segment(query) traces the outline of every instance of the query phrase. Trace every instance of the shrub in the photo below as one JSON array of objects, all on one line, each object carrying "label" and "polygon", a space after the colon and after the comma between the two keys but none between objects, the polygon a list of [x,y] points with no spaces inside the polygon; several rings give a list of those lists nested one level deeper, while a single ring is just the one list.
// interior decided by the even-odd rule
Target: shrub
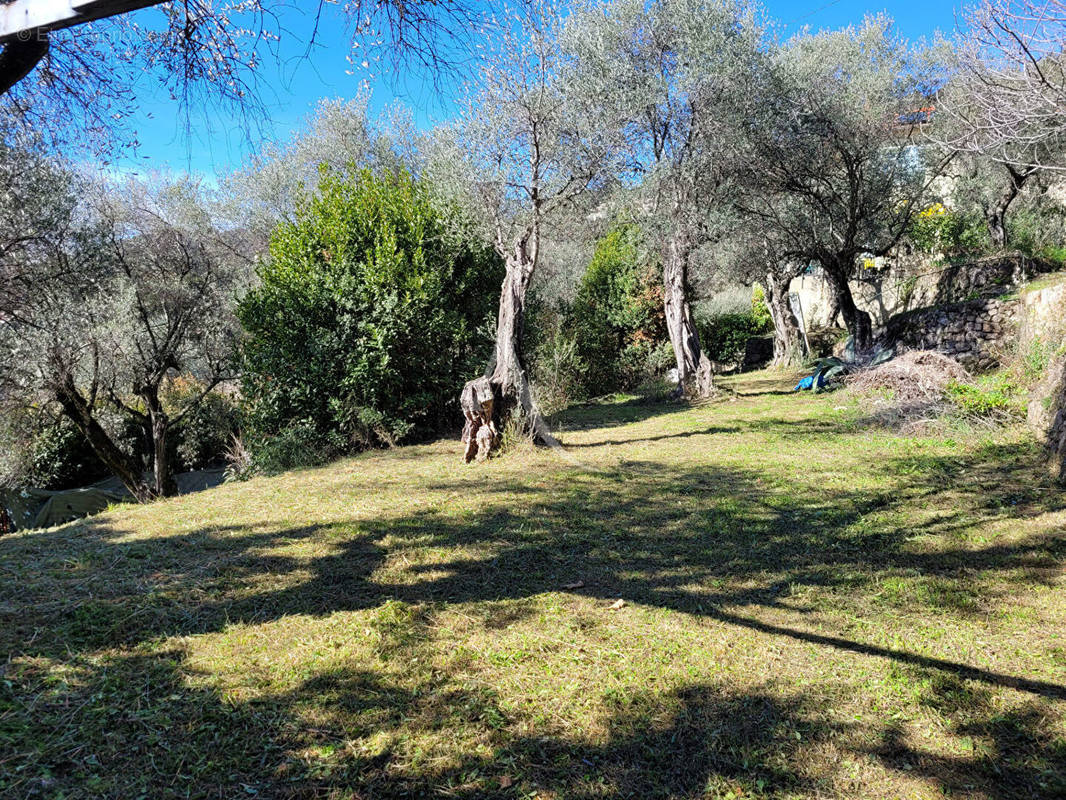
[{"label": "shrub", "polygon": [[1007,373],[1001,372],[983,376],[971,383],[953,382],[947,386],[947,396],[962,415],[980,418],[1019,418],[1025,414],[1024,391]]},{"label": "shrub", "polygon": [[1066,268],[1066,246],[1059,246],[1047,244],[1040,247],[1033,253],[1034,258],[1045,263],[1051,268],[1055,270],[1061,270]]},{"label": "shrub", "polygon": [[537,402],[541,412],[550,415],[586,397],[584,381],[588,369],[580,356],[577,338],[573,333],[567,333],[561,326],[557,326],[550,337],[545,337],[535,355],[536,368],[534,375]]},{"label": "shrub", "polygon": [[324,171],[316,195],[302,200],[294,222],[281,225],[273,234],[267,263],[260,269],[261,285],[242,299],[237,312],[246,333],[242,348],[248,433],[267,452],[266,438],[276,435],[287,439],[276,447],[289,454],[292,436],[314,444],[308,452],[356,449],[426,436],[458,423],[458,394],[464,381],[482,369],[486,349],[478,329],[495,313],[503,268],[499,258],[475,238],[457,211],[433,203],[428,192],[404,172],[379,178],[365,171],[339,174]]},{"label": "shrub", "polygon": [[1037,205],[1031,205],[1018,210],[1007,219],[1007,240],[1011,247],[1036,260],[1044,262],[1051,269],[1060,269],[1066,266],[1066,248],[1062,243],[1064,229],[1061,215],[1055,210],[1050,210]]},{"label": "shrub", "polygon": [[1032,337],[1029,342],[1024,352],[1020,353],[1017,366],[1021,381],[1028,386],[1034,384],[1043,377],[1049,366],[1053,356],[1053,347],[1039,337]]},{"label": "shrub", "polygon": [[30,471],[29,443],[32,439],[28,429],[30,425],[30,416],[25,409],[17,406],[11,407],[0,405],[0,490],[26,487],[25,477]]},{"label": "shrub", "polygon": [[70,421],[62,419],[40,428],[32,438],[28,470],[23,479],[26,485],[44,489],[62,489],[78,487],[106,477],[110,473],[97,457],[86,439]]},{"label": "shrub", "polygon": [[737,361],[742,358],[748,338],[765,334],[772,330],[772,322],[762,288],[756,285],[752,290],[749,309],[737,312],[713,314],[697,313],[696,320],[702,346],[712,360],[723,362]]},{"label": "shrub", "polygon": [[667,341],[654,342],[649,340],[639,340],[629,344],[622,350],[619,360],[619,372],[623,389],[634,389],[660,378],[677,364],[671,343]]},{"label": "shrub", "polygon": [[[171,443],[174,448],[176,469],[197,470],[222,463],[228,447],[239,428],[239,409],[233,398],[220,391],[212,391],[207,393],[175,430]],[[200,382],[183,377],[178,377],[168,383],[162,393],[162,401],[167,409],[185,408],[191,397],[202,394],[204,387]]]},{"label": "shrub", "polygon": [[638,227],[631,224],[619,224],[599,241],[578,289],[568,317],[577,345],[576,357],[585,367],[583,387],[585,393],[594,396],[632,387],[638,373],[643,377],[645,364],[638,370],[633,369],[635,352],[647,352],[666,339],[660,280],[657,268],[643,255]]},{"label": "shrub", "polygon": [[751,313],[753,322],[758,330],[765,332],[772,331],[773,325],[772,317],[767,302],[764,288],[760,284],[756,284],[752,287],[751,306]]},{"label": "shrub", "polygon": [[953,212],[946,209],[938,203],[916,214],[908,229],[908,237],[919,250],[929,253],[952,257],[979,255],[991,250],[991,243],[984,220],[978,214]]},{"label": "shrub", "polygon": [[334,460],[345,452],[347,443],[345,437],[336,431],[321,431],[313,420],[300,420],[273,434],[253,440],[249,446],[251,455],[251,470],[245,465],[242,472],[235,472],[234,478],[247,477],[250,472],[270,475],[297,468],[319,466]]}]

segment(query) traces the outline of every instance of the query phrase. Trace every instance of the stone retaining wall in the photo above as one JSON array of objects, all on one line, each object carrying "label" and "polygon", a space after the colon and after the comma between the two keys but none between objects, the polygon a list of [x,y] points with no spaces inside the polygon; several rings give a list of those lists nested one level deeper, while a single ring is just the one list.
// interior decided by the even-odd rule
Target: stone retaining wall
[{"label": "stone retaining wall", "polygon": [[911,311],[891,318],[878,342],[887,346],[903,346],[911,349],[934,350],[954,358],[971,370],[980,371],[994,368],[1014,341],[1017,334],[1020,300],[1004,300],[991,298],[974,300]]}]

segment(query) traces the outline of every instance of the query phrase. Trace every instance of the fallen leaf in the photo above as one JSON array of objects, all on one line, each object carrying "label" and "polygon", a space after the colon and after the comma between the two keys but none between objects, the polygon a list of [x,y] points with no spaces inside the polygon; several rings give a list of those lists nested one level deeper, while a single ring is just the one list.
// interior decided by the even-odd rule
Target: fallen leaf
[{"label": "fallen leaf", "polygon": [[513,784],[513,779],[509,775],[505,775],[500,778],[500,788],[503,789],[510,788]]},{"label": "fallen leaf", "polygon": [[580,580],[574,582],[563,585],[562,588],[566,590],[578,589],[584,587],[585,585],[584,581]]},{"label": "fallen leaf", "polygon": [[615,610],[620,609],[626,606],[626,602],[622,599],[619,599],[610,606],[610,610]]}]

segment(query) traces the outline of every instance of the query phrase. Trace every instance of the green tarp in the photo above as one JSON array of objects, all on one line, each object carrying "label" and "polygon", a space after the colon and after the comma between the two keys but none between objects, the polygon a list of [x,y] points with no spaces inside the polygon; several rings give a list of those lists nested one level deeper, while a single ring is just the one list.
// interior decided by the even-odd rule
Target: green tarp
[{"label": "green tarp", "polygon": [[6,510],[13,530],[50,527],[101,512],[110,505],[130,499],[129,493],[93,487],[56,491],[33,489],[10,491],[0,494],[0,503]]},{"label": "green tarp", "polygon": [[[116,477],[89,487],[55,491],[32,489],[0,491],[0,509],[5,511],[12,531],[51,527],[102,512],[111,504],[132,501],[132,496]],[[184,473],[174,476],[180,495],[204,490],[220,484],[224,478],[223,470],[205,470],[196,472]],[[4,531],[4,520],[0,518],[0,532]]]}]

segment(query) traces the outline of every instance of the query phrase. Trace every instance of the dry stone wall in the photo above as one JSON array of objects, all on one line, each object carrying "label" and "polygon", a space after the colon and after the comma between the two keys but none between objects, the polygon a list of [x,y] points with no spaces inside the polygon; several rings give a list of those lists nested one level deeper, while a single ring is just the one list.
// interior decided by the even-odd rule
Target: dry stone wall
[{"label": "dry stone wall", "polygon": [[882,345],[937,351],[954,358],[972,371],[982,371],[994,368],[1016,338],[1021,301],[989,298],[961,302],[917,310],[896,316],[889,320],[879,341]]},{"label": "dry stone wall", "polygon": [[[937,305],[1000,295],[1030,279],[1035,266],[1022,256],[1001,256],[956,264],[935,263],[928,255],[896,254],[890,259],[876,259],[873,269],[859,269],[856,279],[849,284],[859,308],[868,312],[875,328],[884,328],[891,318],[900,314]],[[820,270],[816,269],[792,281],[790,291],[799,295],[808,330],[837,326],[840,320],[828,320],[827,311],[832,306],[829,286]]]}]

